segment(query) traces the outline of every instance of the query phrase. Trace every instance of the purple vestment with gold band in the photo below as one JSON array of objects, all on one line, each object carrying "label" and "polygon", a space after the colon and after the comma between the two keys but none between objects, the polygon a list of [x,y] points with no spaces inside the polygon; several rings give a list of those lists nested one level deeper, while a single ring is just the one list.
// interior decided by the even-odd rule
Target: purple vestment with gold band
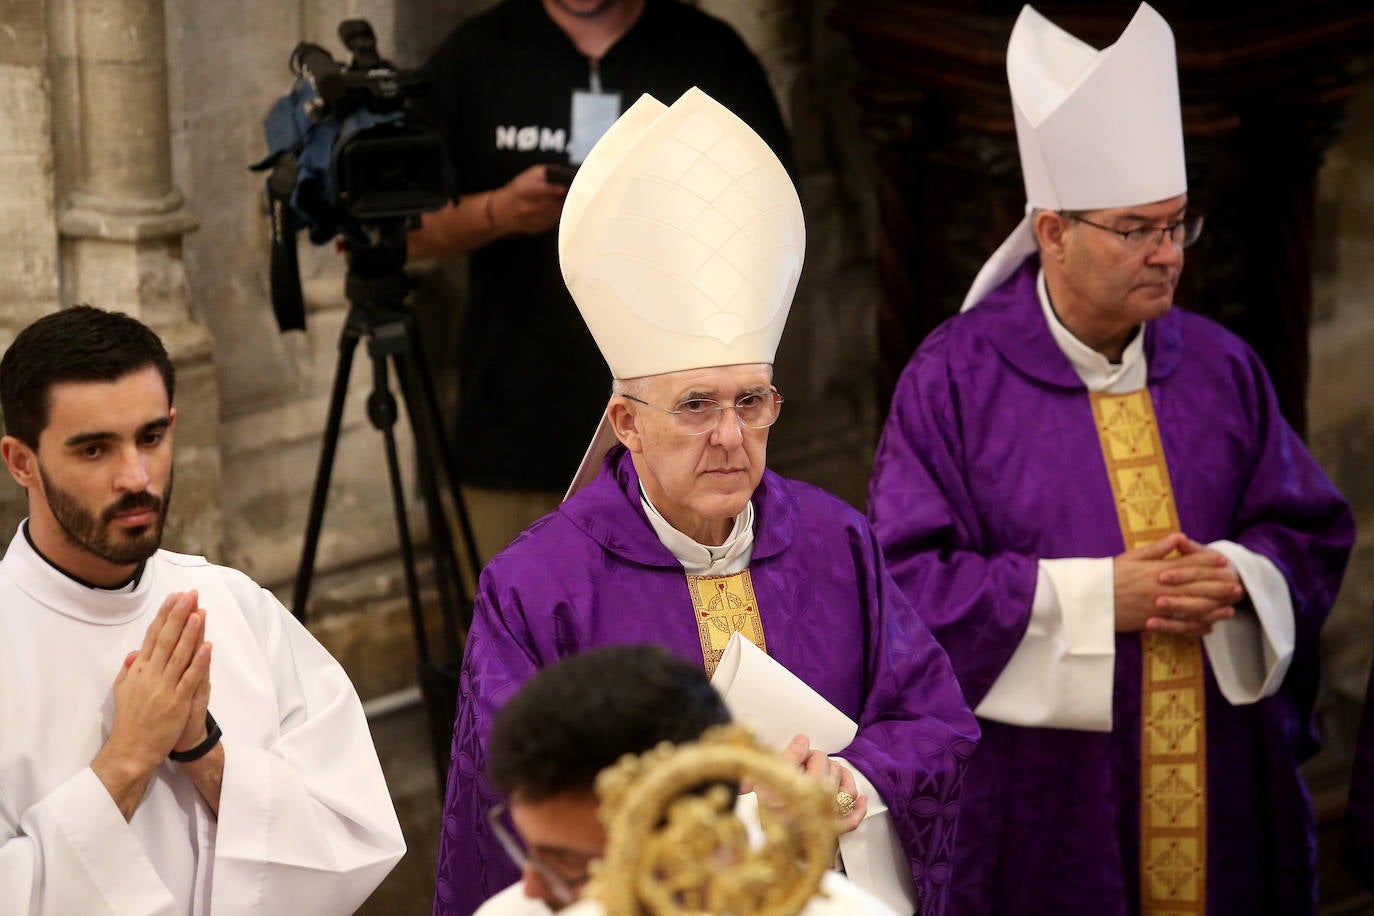
[{"label": "purple vestment with gold band", "polygon": [[[945,912],[962,771],[977,742],[977,729],[943,651],[889,576],[863,515],[823,490],[766,471],[754,495],[755,539],[749,570],[770,655],[858,724],[857,737],[840,755],[869,778],[890,808],[928,914]],[[695,662],[703,661],[699,632],[683,566],[656,536],[641,505],[639,481],[628,452],[616,445],[592,484],[535,524],[488,564],[481,577],[463,666],[439,856],[435,913],[465,914],[519,877],[485,822],[486,811],[500,799],[484,778],[485,746],[494,712],[535,671],[577,651],[610,644],[657,643]]]},{"label": "purple vestment with gold band", "polygon": [[[980,704],[1016,649],[1028,625],[1040,558],[1115,556],[1123,551],[1122,534],[1087,391],[1050,334],[1036,293],[1038,258],[1033,256],[980,304],[940,326],[918,349],[899,382],[876,459],[868,512],[894,577],[948,652],[971,706]],[[1311,712],[1317,681],[1317,637],[1340,581],[1355,529],[1349,508],[1279,412],[1269,381],[1256,355],[1241,341],[1206,318],[1175,309],[1144,327],[1148,384],[1183,532],[1204,543],[1227,538],[1271,560],[1287,579],[1296,621],[1296,651],[1279,692],[1251,705],[1233,706],[1219,693],[1209,667],[1205,673],[1208,816],[1208,913],[1307,913],[1315,908],[1315,842],[1311,806],[1296,765],[1317,747]],[[1130,914],[1138,911],[1142,641],[1134,632],[1117,635],[1111,733],[1023,727],[982,720],[983,737],[965,778],[949,910],[959,914]]]}]

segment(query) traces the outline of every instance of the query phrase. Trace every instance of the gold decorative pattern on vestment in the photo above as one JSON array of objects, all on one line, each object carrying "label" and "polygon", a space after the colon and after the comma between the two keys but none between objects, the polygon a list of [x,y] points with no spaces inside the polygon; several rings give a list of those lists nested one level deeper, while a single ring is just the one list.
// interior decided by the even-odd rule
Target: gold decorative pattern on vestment
[{"label": "gold decorative pattern on vestment", "polygon": [[[833,862],[839,827],[833,794],[773,752],[761,748],[744,727],[732,725],[710,729],[699,741],[675,746],[666,743],[637,757],[628,755],[599,775],[595,786],[608,839],[603,859],[592,864],[592,880],[584,895],[601,903],[608,916],[700,916],[723,913],[796,916],[818,893],[823,876]],[[762,842],[755,841],[735,812],[735,785],[751,782],[764,800],[758,807]]]},{"label": "gold decorative pattern on vestment", "polygon": [[[1142,631],[1141,836],[1140,862],[1141,912],[1147,916],[1199,916],[1205,912],[1207,813],[1205,703],[1201,639]],[[1148,389],[1125,395],[1091,394],[1091,401],[1125,546],[1132,550],[1180,530],[1167,464]]]},{"label": "gold decorative pattern on vestment", "polygon": [[737,632],[763,650],[767,651],[762,623],[748,570],[731,575],[715,576],[686,575],[694,609],[707,676],[712,676],[732,635]]}]

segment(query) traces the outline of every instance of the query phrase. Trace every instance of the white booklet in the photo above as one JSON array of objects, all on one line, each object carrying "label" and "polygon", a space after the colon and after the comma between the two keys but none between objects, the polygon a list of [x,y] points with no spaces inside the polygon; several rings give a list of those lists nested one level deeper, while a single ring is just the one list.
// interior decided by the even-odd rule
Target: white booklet
[{"label": "white booklet", "polygon": [[[857,724],[790,671],[737,632],[731,638],[711,680],[737,722],[747,725],[764,745],[782,750],[799,732],[808,736],[811,746],[833,757],[848,746],[857,732]],[[861,794],[869,797],[868,813],[859,827],[839,838],[840,857],[848,876],[857,886],[879,898],[896,913],[909,914],[915,910],[917,898],[905,852],[893,826],[891,813],[869,780],[856,767],[850,766]]]},{"label": "white booklet", "polygon": [[749,727],[764,745],[781,750],[799,733],[807,734],[813,747],[829,755],[836,754],[849,745],[857,731],[856,723],[737,631],[729,641],[711,681],[726,703],[734,720]]}]

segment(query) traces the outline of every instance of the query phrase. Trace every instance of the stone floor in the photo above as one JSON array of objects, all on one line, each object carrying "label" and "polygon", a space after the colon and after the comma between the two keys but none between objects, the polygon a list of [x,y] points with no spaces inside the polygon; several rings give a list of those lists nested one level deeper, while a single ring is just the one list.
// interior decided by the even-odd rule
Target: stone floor
[{"label": "stone floor", "polygon": [[441,808],[441,802],[423,706],[415,705],[371,719],[371,730],[404,833],[408,851],[398,865],[358,912],[370,916],[395,916],[431,913]]}]

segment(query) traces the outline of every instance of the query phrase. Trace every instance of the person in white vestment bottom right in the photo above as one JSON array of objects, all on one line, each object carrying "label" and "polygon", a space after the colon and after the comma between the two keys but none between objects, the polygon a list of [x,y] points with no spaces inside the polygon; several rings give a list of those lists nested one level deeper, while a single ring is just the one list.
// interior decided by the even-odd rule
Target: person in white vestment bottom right
[{"label": "person in white vestment bottom right", "polygon": [[[599,913],[594,901],[580,900],[591,876],[592,863],[601,857],[608,840],[594,787],[599,773],[629,755],[641,754],[666,742],[677,745],[695,741],[710,728],[730,722],[730,712],[702,669],[657,646],[607,646],[568,657],[534,675],[498,712],[491,731],[488,777],[506,800],[488,812],[488,820],[506,851],[522,871],[522,880],[492,897],[477,912],[478,916],[536,916],[576,906],[578,912]],[[826,916],[833,913],[891,916],[893,910],[834,871],[828,874],[802,916]],[[828,760],[817,752],[807,765],[826,768]]]},{"label": "person in white vestment bottom right", "polygon": [[6,432],[0,447],[10,474],[27,492],[29,510],[0,562],[0,912],[10,914],[353,913],[406,851],[358,696],[342,669],[270,593],[236,571],[159,548],[173,482],[174,370],[157,334],[128,316],[79,305],[41,318],[19,334],[0,363],[0,400]]}]

